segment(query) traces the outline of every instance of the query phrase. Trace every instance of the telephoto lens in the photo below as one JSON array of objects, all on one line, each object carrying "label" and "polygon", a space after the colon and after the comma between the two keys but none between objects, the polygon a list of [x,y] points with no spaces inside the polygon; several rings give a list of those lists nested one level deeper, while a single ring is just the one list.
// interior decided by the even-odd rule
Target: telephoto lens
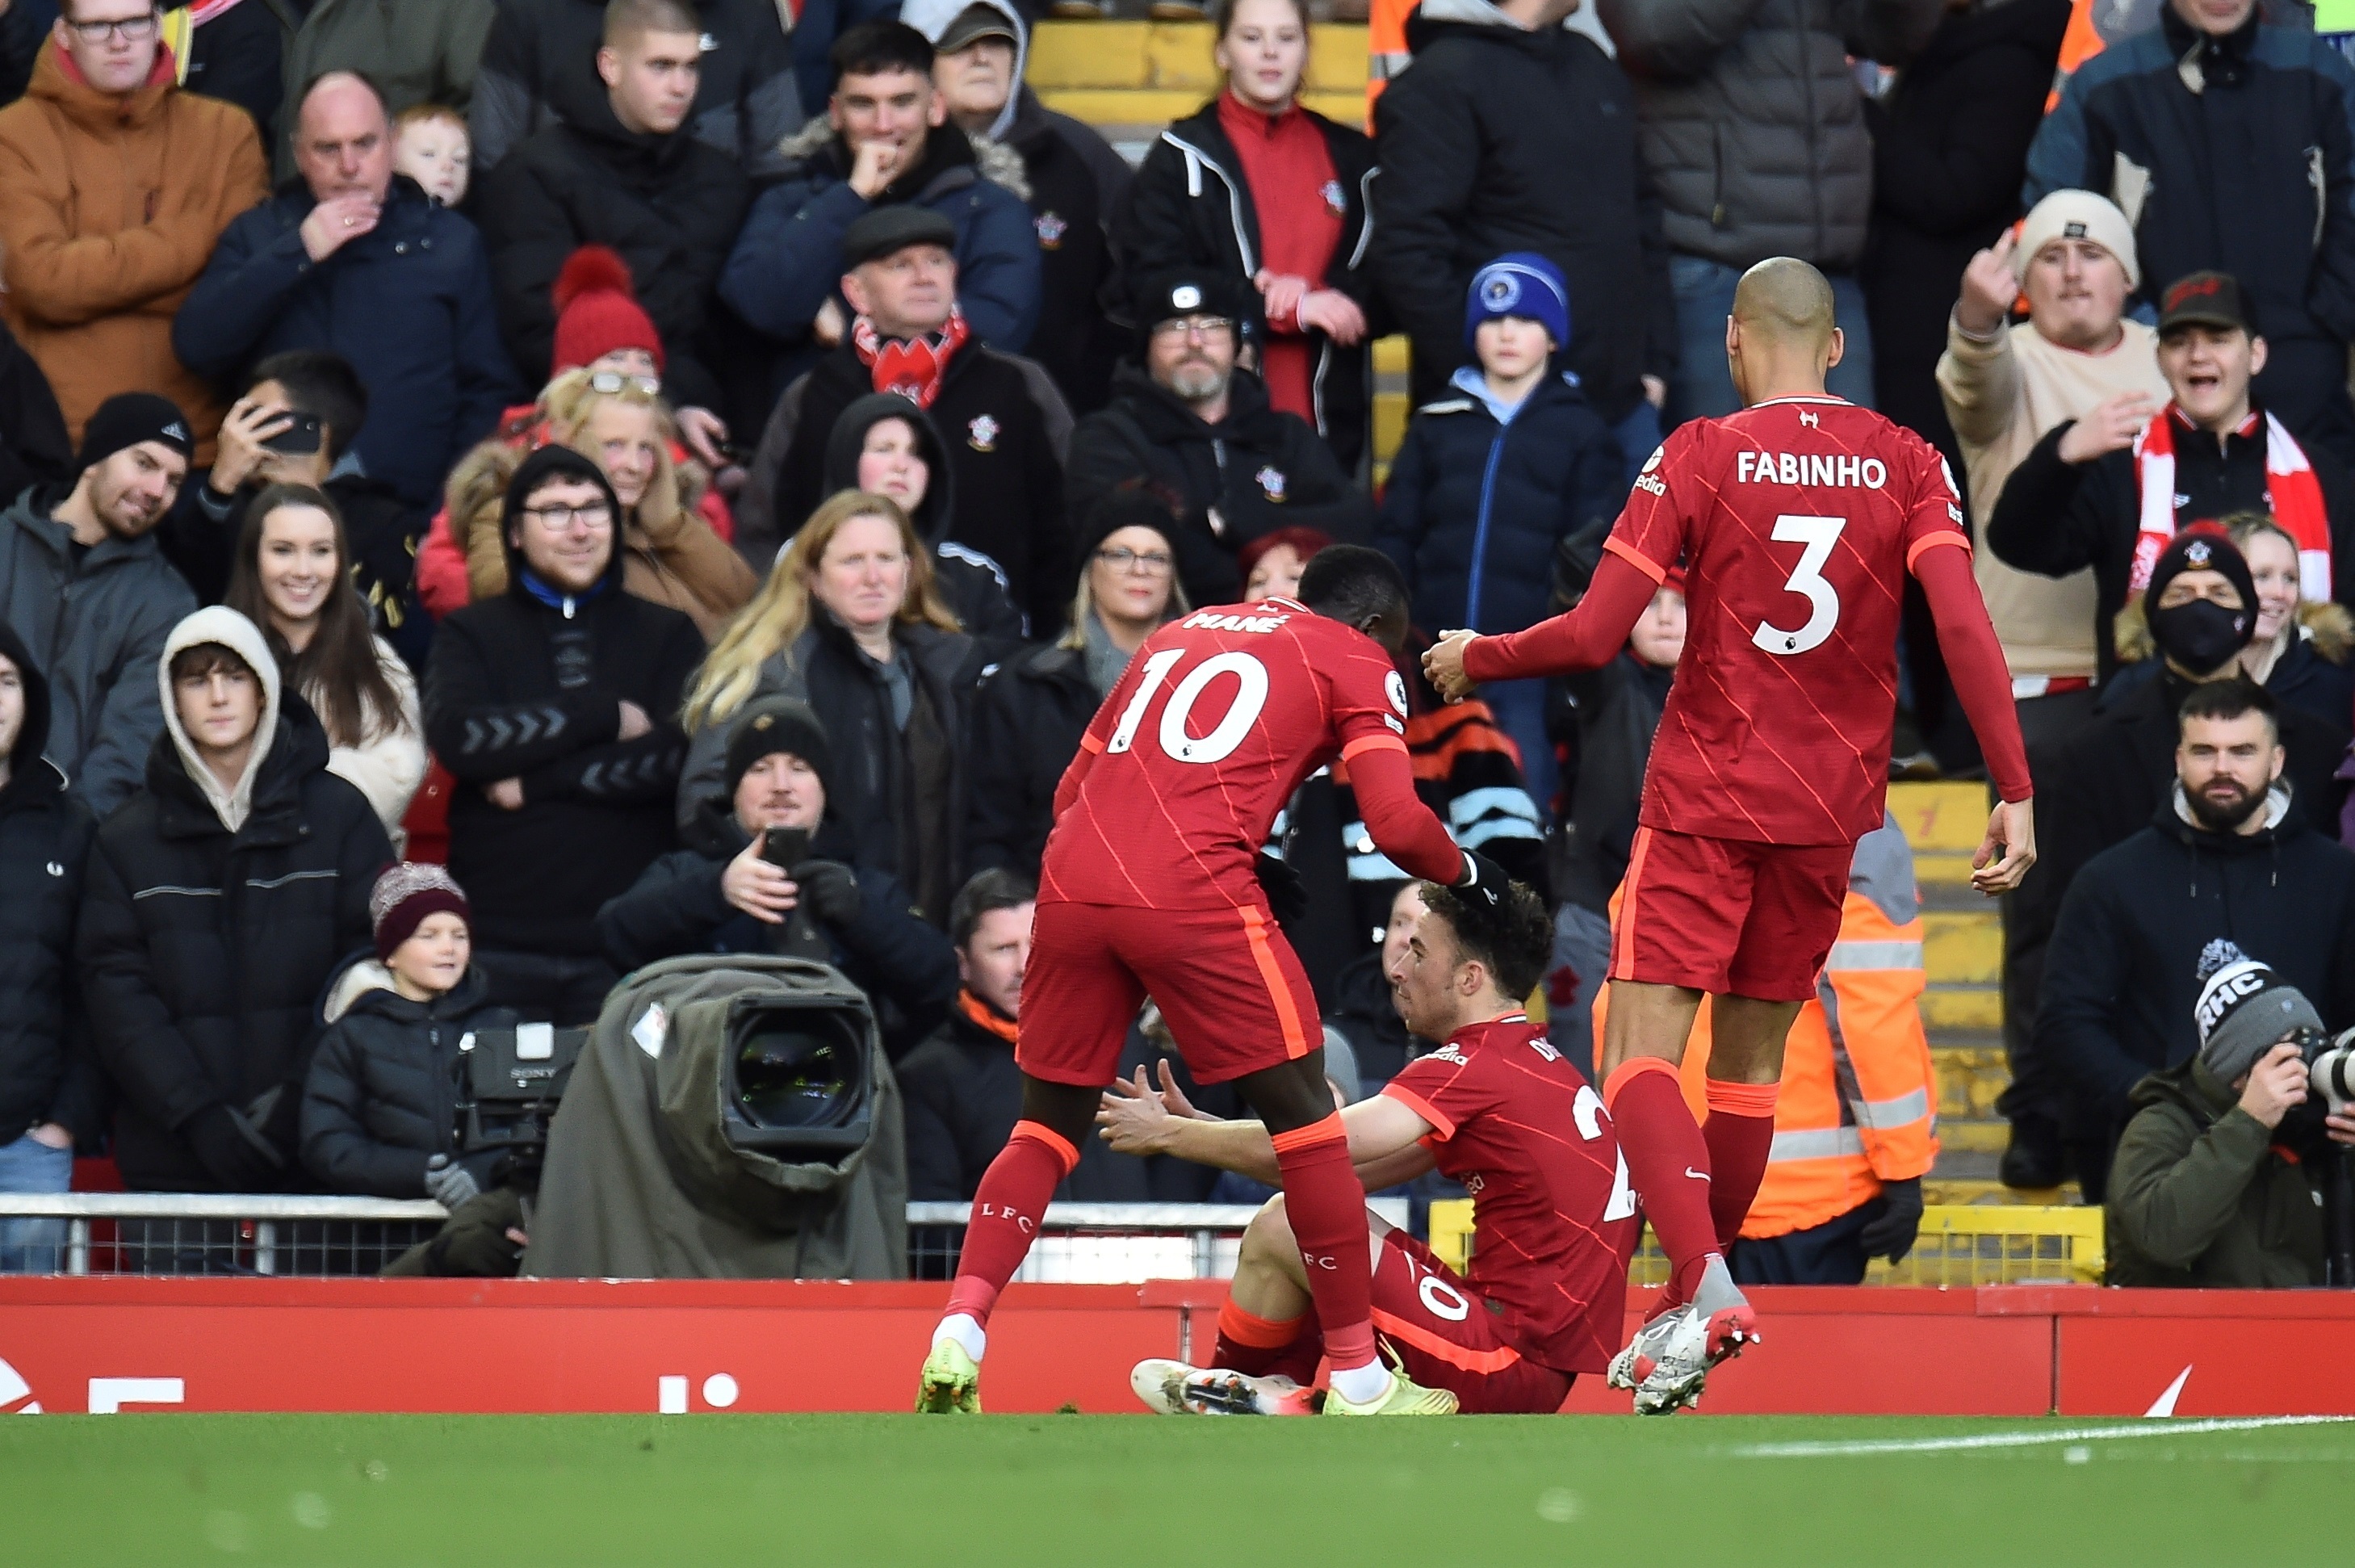
[{"label": "telephoto lens", "polygon": [[2333,1114],[2342,1111],[2355,1099],[2355,1029],[2341,1033],[2326,1046],[2305,1051],[2311,1088],[2325,1099]]},{"label": "telephoto lens", "polygon": [[827,1157],[862,1146],[868,1137],[875,1087],[865,1016],[837,1008],[752,1008],[731,1027],[723,1098],[727,1136],[732,1144],[781,1157]]}]

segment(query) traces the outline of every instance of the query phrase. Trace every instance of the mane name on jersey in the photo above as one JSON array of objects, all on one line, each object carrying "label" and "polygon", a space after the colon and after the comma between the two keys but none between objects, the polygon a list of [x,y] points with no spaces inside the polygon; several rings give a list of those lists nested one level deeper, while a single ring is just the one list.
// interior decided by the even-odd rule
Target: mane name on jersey
[{"label": "mane name on jersey", "polygon": [[1840,454],[1752,452],[1745,450],[1737,454],[1736,482],[1776,484],[1817,487],[1883,487],[1887,479],[1886,464],[1879,458]]},{"label": "mane name on jersey", "polygon": [[1271,633],[1288,623],[1289,615],[1240,615],[1202,611],[1189,616],[1181,624],[1187,628],[1263,634]]}]

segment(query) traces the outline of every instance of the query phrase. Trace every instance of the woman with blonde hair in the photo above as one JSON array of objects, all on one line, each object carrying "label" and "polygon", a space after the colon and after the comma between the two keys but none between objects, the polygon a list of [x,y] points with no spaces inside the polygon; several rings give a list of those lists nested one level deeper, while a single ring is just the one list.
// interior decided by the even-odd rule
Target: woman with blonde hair
[{"label": "woman with blonde hair", "polygon": [[927,921],[942,923],[956,884],[966,696],[977,664],[975,645],[938,598],[928,552],[905,512],[888,496],[844,490],[822,504],[792,539],[759,592],[720,632],[689,690],[682,718],[691,741],[679,796],[679,824],[690,828],[706,804],[725,795],[727,721],[753,698],[783,694],[809,703],[826,729],[833,757],[834,797],[854,830],[861,861],[895,873]]},{"label": "woman with blonde hair", "polygon": [[[507,483],[530,452],[549,443],[566,445],[594,460],[604,472],[625,512],[621,538],[625,592],[688,613],[707,638],[752,595],[758,581],[748,565],[698,512],[704,484],[701,470],[675,461],[676,425],[654,379],[591,368],[566,371],[550,382],[534,409],[476,447],[453,471],[446,490],[447,537],[464,559],[470,603],[482,603],[506,592],[507,565],[500,518]],[[444,549],[438,527],[424,549],[436,553]],[[421,563],[421,583],[434,576],[432,563]]]},{"label": "woman with blonde hair", "polygon": [[1142,643],[1164,624],[1188,612],[1176,569],[1173,509],[1162,494],[1140,485],[1114,489],[1091,508],[1079,547],[1082,573],[1068,627],[1055,646],[1029,649],[998,666],[977,686],[974,706],[971,785],[966,820],[968,874],[995,867],[1036,879],[1052,816],[1054,792],[1088,725]]}]

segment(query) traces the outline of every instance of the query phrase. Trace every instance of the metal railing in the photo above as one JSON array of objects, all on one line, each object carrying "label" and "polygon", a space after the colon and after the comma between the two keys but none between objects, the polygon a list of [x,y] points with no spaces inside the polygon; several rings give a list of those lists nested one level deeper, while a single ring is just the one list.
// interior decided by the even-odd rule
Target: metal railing
[{"label": "metal railing", "polygon": [[[13,1248],[34,1254],[27,1272],[77,1275],[370,1275],[437,1230],[448,1212],[434,1200],[316,1196],[115,1193],[0,1194],[0,1254]],[[1253,1205],[1159,1203],[1054,1203],[1046,1211],[1039,1234],[1018,1280],[1059,1283],[1131,1283],[1152,1278],[1231,1278],[1242,1232],[1258,1211]],[[952,1273],[970,1210],[964,1202],[916,1202],[908,1206],[910,1274],[915,1278],[946,1278]],[[1409,1223],[1405,1200],[1380,1199],[1370,1207],[1394,1226]],[[62,1225],[44,1237],[16,1222],[45,1221]]]}]

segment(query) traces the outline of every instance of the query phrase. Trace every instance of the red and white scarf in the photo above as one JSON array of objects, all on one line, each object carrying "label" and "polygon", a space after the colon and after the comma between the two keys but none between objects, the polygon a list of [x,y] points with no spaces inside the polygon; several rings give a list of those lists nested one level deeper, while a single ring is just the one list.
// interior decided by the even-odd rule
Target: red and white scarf
[{"label": "red and white scarf", "polygon": [[[2329,523],[2318,478],[2300,447],[2275,416],[2253,411],[2235,435],[2251,435],[2262,416],[2266,432],[2266,474],[2269,506],[2274,517],[2296,541],[2300,563],[2300,598],[2311,602],[2328,602],[2333,596]],[[2129,594],[2146,591],[2155,562],[2177,532],[2175,436],[2179,413],[2172,405],[2147,424],[2134,444],[2139,495],[2138,532],[2129,582]]]},{"label": "red and white scarf", "polygon": [[970,335],[960,309],[954,308],[941,331],[915,339],[883,339],[865,315],[855,318],[851,331],[853,346],[860,359],[870,368],[874,390],[905,397],[922,408],[929,408],[939,391],[948,362]]}]

